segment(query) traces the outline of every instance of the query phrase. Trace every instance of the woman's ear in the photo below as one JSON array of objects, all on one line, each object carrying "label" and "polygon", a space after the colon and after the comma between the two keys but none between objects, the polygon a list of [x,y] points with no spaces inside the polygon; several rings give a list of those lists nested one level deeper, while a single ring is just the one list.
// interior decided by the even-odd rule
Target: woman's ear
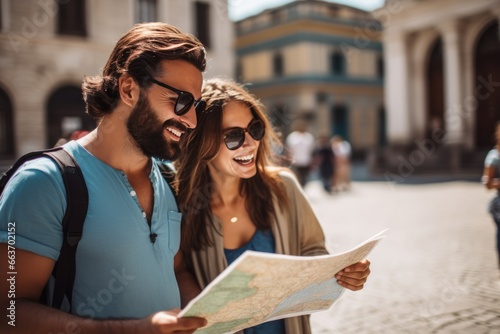
[{"label": "woman's ear", "polygon": [[128,74],[123,74],[118,81],[118,87],[121,100],[129,107],[133,107],[137,102],[139,98],[140,92],[140,88],[136,81]]}]

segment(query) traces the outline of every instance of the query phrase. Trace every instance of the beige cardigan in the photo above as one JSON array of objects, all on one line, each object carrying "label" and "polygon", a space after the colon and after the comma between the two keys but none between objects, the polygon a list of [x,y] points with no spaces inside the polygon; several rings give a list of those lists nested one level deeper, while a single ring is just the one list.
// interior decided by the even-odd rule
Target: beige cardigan
[{"label": "beige cardigan", "polygon": [[[279,173],[284,183],[289,201],[288,211],[282,212],[274,199],[277,216],[277,220],[272,226],[272,231],[275,238],[276,248],[276,253],[282,254],[307,256],[328,254],[324,244],[324,235],[321,227],[305,195],[293,174],[287,171],[283,171]],[[200,251],[191,254],[196,277],[198,282],[203,289],[228,266],[224,253],[221,222],[217,217],[212,216],[216,229],[212,229],[208,232],[215,245]],[[285,319],[286,334],[305,334],[310,333],[309,316],[301,316]]]}]

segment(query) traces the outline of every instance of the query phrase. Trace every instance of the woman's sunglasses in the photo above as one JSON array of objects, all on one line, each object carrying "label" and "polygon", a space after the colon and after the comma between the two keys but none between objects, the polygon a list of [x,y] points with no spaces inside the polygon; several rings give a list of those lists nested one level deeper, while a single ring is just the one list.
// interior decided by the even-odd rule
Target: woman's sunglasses
[{"label": "woman's sunglasses", "polygon": [[223,140],[226,146],[230,150],[236,150],[244,144],[245,140],[245,134],[247,131],[254,140],[259,141],[262,139],[265,133],[265,126],[262,120],[257,119],[253,119],[249,124],[247,128],[234,127],[224,131]]},{"label": "woman's sunglasses", "polygon": [[197,112],[203,112],[205,108],[206,104],[201,98],[199,100],[195,100],[194,96],[190,93],[185,91],[180,90],[166,84],[156,80],[150,77],[149,81],[160,86],[168,89],[178,94],[177,99],[175,103],[174,112],[177,116],[181,116],[187,113],[190,109],[193,103]]}]

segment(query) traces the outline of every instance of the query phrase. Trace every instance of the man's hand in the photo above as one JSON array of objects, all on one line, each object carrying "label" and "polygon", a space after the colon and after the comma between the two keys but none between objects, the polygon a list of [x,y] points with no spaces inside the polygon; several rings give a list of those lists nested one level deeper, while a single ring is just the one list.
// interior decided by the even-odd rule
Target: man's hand
[{"label": "man's hand", "polygon": [[355,291],[361,290],[366,282],[368,277],[371,272],[369,268],[370,264],[369,260],[366,259],[362,261],[354,264],[345,268],[339,272],[335,276],[338,284],[350,290]]},{"label": "man's hand", "polygon": [[178,309],[172,309],[172,310],[161,312],[156,313],[150,316],[149,319],[152,329],[151,333],[192,333],[199,328],[205,326],[207,322],[202,318],[189,317],[183,318],[178,318],[176,315],[181,311]]}]

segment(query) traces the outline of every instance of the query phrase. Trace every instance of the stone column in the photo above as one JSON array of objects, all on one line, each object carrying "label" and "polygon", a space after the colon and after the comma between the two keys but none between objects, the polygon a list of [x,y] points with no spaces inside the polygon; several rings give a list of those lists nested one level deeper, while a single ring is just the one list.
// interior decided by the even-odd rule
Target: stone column
[{"label": "stone column", "polygon": [[406,36],[405,33],[388,31],[384,35],[384,44],[385,82],[384,89],[387,117],[387,133],[388,141],[391,146],[404,146],[409,144],[412,139],[412,133],[410,125],[409,90],[409,60]]},{"label": "stone column", "polygon": [[453,171],[460,169],[460,154],[461,146],[465,143],[464,122],[465,113],[464,112],[464,99],[462,87],[464,83],[463,58],[463,53],[461,47],[461,24],[457,21],[452,21],[441,24],[438,28],[442,34],[444,57],[443,61],[444,65],[444,79],[445,123],[446,137],[445,142],[451,149],[451,158],[450,165]]},{"label": "stone column", "polygon": [[455,21],[442,24],[438,27],[442,35],[444,56],[443,62],[444,66],[444,83],[445,117],[445,127],[447,134],[447,138],[446,143],[453,145],[456,144],[462,144],[464,136],[463,131],[463,115],[462,86],[464,81],[463,60],[463,56],[461,48],[460,27],[460,23]]}]

